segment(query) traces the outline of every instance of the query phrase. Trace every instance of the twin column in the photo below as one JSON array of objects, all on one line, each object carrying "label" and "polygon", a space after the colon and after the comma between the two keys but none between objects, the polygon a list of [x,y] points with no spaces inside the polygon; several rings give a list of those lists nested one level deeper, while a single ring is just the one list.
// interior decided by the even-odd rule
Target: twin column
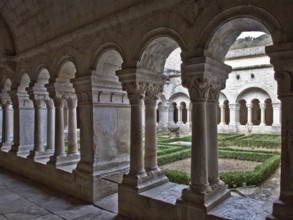
[{"label": "twin column", "polygon": [[[130,155],[130,168],[129,172],[128,177],[146,176],[148,172],[153,172],[158,170],[157,162],[156,129],[156,102],[158,98],[158,95],[161,89],[161,85],[151,85],[144,83],[133,82],[129,83],[123,84],[123,88],[127,91],[130,104],[131,108],[131,132]],[[142,111],[143,101],[145,104],[145,154],[143,148],[142,115]]]}]

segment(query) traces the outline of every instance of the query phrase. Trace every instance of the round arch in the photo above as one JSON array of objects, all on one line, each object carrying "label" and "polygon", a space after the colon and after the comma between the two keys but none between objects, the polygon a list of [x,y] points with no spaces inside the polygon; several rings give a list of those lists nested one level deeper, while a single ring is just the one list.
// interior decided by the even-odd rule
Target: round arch
[{"label": "round arch", "polygon": [[241,100],[245,100],[247,103],[251,103],[254,99],[258,99],[261,103],[264,103],[267,98],[271,99],[270,95],[263,89],[258,87],[250,87],[246,89],[239,93],[237,94],[239,94],[236,99],[236,103],[237,103]]},{"label": "round arch", "polygon": [[[97,65],[100,60],[101,57],[108,51],[115,51],[120,55],[123,62],[126,60],[126,56],[125,53],[121,47],[117,44],[113,42],[107,42],[97,48],[93,53],[93,54],[90,59],[90,68],[91,70],[95,70]],[[91,72],[90,74],[92,74]]]},{"label": "round arch", "polygon": [[52,74],[50,78],[50,80],[54,81],[53,80],[59,77],[60,71],[65,63],[70,62],[74,64],[75,68],[75,78],[79,73],[79,72],[83,73],[87,70],[88,70],[87,62],[85,62],[80,53],[73,48],[69,47],[62,49],[55,54],[54,55],[53,65],[52,68],[51,72]]},{"label": "round arch", "polygon": [[177,43],[178,47],[180,47],[182,51],[185,51],[187,49],[186,44],[183,38],[178,32],[173,29],[166,27],[158,27],[144,34],[142,39],[139,42],[135,49],[132,60],[140,60],[145,50],[150,43],[156,39],[162,37],[171,39]]},{"label": "round arch", "polygon": [[255,6],[250,5],[248,6],[243,5],[236,7],[230,8],[224,11],[216,16],[206,25],[205,29],[201,31],[200,37],[199,44],[198,48],[203,48],[202,53],[207,56],[210,56],[222,62],[229,48],[239,35],[242,31],[262,31],[271,34],[274,43],[280,43],[286,40],[286,36],[285,32],[277,18],[272,14],[268,11],[262,8]]},{"label": "round arch", "polygon": [[189,96],[184,93],[175,93],[170,97],[169,101],[170,103],[174,103],[174,102],[178,105],[180,105],[181,102],[185,102],[188,107],[188,104],[189,106],[190,100]]},{"label": "round arch", "polygon": [[98,58],[95,63],[95,68],[94,66],[92,75],[97,75],[102,79],[119,82],[119,79],[117,75],[116,76],[116,71],[121,69],[122,67],[123,59],[121,55],[117,50],[108,48],[102,52]]},{"label": "round arch", "polygon": [[153,73],[163,74],[163,72],[166,60],[168,57],[176,48],[180,47],[182,51],[186,50],[186,47],[182,37],[178,33],[172,29],[164,27],[165,28],[157,28],[151,31],[147,32],[137,45],[134,52],[133,59],[131,59],[135,61],[137,69],[145,69],[150,71]]},{"label": "round arch", "polygon": [[235,97],[234,103],[237,103],[237,100],[239,100],[238,96],[241,94],[245,91],[251,88],[255,88],[265,91],[272,100],[274,102],[279,102],[277,96],[277,94],[273,94],[275,93],[267,86],[263,84],[255,83],[251,83],[247,84],[241,87],[237,90],[237,94],[239,94],[237,97]]},{"label": "round arch", "polygon": [[75,61],[72,61],[71,57],[68,56],[64,56],[60,61],[58,65],[57,77],[56,78],[69,81],[69,80],[74,78],[76,74],[76,66],[74,62]]}]

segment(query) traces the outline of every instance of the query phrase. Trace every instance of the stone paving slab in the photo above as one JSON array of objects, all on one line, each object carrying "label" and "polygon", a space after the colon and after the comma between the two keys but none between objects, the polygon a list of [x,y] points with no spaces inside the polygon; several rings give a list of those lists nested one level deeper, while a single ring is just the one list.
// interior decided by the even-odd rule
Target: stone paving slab
[{"label": "stone paving slab", "polygon": [[270,214],[270,210],[264,209],[266,206],[265,207],[265,202],[256,200],[250,198],[234,197],[232,196],[219,205],[215,208],[210,211],[209,214],[212,215],[226,219],[248,220],[265,220],[268,215]]},{"label": "stone paving slab", "polygon": [[165,184],[164,184],[153,189],[148,190],[140,194],[149,197],[156,200],[162,201],[166,203],[175,205],[176,202],[179,197],[180,199],[182,192],[182,190],[188,186],[184,185],[181,185],[169,182]]},{"label": "stone paving slab", "polygon": [[[87,219],[110,220],[127,220],[116,215],[118,214],[107,211],[63,193],[56,191],[25,178],[19,176],[0,168],[0,220],[45,220],[75,220],[73,219],[82,220]],[[108,202],[108,206],[116,202],[117,204],[117,197],[113,196]]]}]

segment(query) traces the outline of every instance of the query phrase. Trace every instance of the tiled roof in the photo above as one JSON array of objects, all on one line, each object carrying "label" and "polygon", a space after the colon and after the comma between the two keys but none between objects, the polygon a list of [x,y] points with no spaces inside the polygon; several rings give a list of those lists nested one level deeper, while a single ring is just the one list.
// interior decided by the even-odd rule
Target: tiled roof
[{"label": "tiled roof", "polygon": [[243,57],[247,57],[260,55],[264,55],[265,53],[265,48],[264,46],[260,46],[260,47],[242,48],[244,49],[229,50],[226,56],[226,59],[231,59]]}]

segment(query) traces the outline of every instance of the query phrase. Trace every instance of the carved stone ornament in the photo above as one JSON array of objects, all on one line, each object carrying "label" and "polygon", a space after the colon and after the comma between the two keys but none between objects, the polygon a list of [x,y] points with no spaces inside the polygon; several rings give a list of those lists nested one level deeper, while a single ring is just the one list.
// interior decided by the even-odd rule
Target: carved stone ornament
[{"label": "carved stone ornament", "polygon": [[150,84],[147,88],[145,98],[145,102],[146,106],[148,104],[152,104],[156,105],[156,102],[159,98],[158,94],[159,95],[163,90],[163,85],[155,84],[151,85]]},{"label": "carved stone ornament", "polygon": [[148,85],[147,83],[141,82],[131,82],[127,83],[123,83],[122,85],[122,89],[125,91],[127,91],[128,97],[130,104],[138,104],[142,102],[144,98]]},{"label": "carved stone ornament", "polygon": [[206,78],[200,77],[193,77],[190,79],[184,79],[182,84],[183,84],[184,87],[188,88],[190,96],[191,101],[194,102],[202,102],[207,101],[208,97],[209,97],[210,85],[210,80]]},{"label": "carved stone ornament", "polygon": [[219,97],[220,91],[225,88],[225,82],[222,81],[224,80],[212,80],[210,84],[209,99],[209,101],[214,102],[218,101]]},{"label": "carved stone ornament", "polygon": [[281,71],[277,71],[274,76],[276,81],[277,81],[278,85],[278,94],[280,98],[287,96],[291,96],[293,95],[292,91],[293,85],[292,87],[293,82],[292,77],[293,74],[290,72]]},{"label": "carved stone ornament", "polygon": [[56,108],[63,108],[64,106],[64,100],[62,96],[58,96],[54,97],[54,103]]},{"label": "carved stone ornament", "polygon": [[68,107],[71,108],[77,108],[77,102],[78,104],[77,100],[77,96],[72,94],[73,95],[71,95],[67,97]]}]

